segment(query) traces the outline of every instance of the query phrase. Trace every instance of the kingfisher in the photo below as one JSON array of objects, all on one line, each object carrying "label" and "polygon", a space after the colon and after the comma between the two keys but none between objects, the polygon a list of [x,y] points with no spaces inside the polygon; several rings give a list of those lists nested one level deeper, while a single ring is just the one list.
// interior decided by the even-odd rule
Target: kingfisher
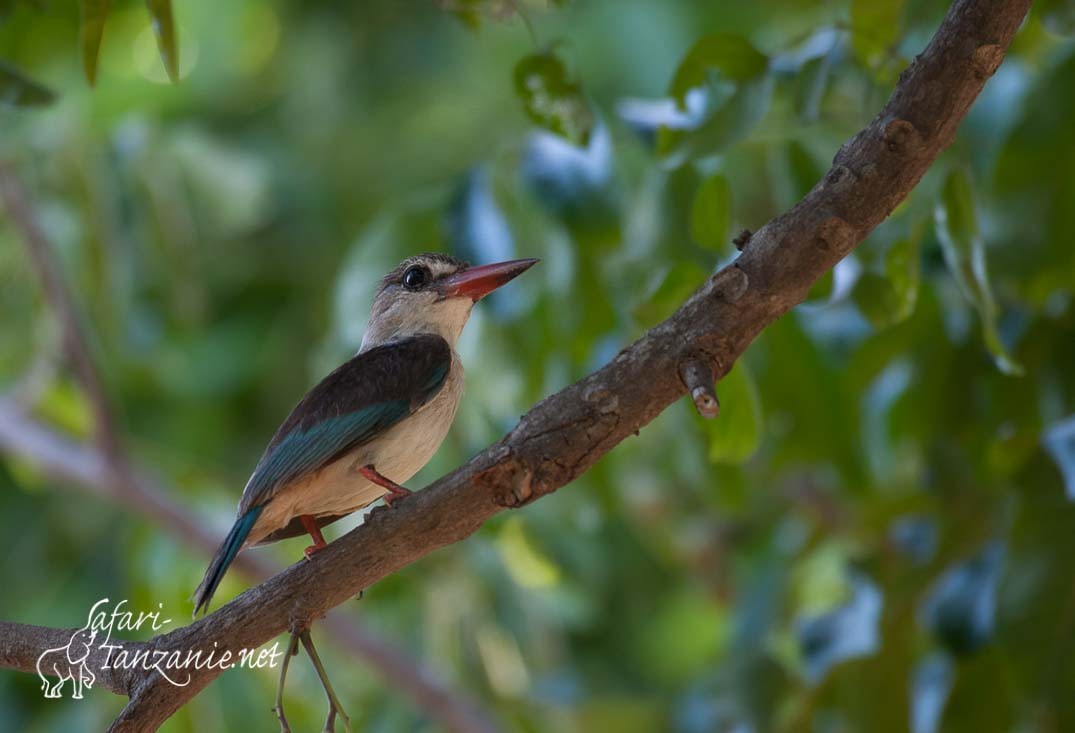
[{"label": "kingfisher", "polygon": [[236,520],[210,564],[194,595],[195,613],[206,610],[215,591],[239,550],[308,533],[314,542],[304,551],[307,559],[326,546],[321,528],[382,498],[389,505],[412,492],[401,486],[429,461],[445,437],[457,411],[463,388],[463,370],[454,346],[476,302],[539,262],[535,259],[522,259],[473,267],[463,261],[437,252],[410,256],[382,279],[358,353],[321,380],[302,398],[275,433],[246,484],[238,506]]}]

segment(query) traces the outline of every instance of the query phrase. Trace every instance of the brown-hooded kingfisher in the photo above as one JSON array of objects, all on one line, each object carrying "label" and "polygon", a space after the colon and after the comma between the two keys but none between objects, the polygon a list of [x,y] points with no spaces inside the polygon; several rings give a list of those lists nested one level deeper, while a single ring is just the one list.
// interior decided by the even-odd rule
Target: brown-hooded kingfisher
[{"label": "brown-hooded kingfisher", "polygon": [[401,485],[430,460],[450,429],[463,391],[463,370],[454,346],[476,302],[534,265],[537,259],[524,259],[474,267],[444,254],[427,253],[409,258],[385,276],[375,296],[369,320],[359,352],[313,387],[300,401],[274,435],[244,489],[233,526],[214,557],[194,595],[195,613],[206,609],[225,572],[241,549],[308,533],[315,543],[305,550],[307,557],[326,546],[320,528],[383,497],[388,504],[410,492]]}]

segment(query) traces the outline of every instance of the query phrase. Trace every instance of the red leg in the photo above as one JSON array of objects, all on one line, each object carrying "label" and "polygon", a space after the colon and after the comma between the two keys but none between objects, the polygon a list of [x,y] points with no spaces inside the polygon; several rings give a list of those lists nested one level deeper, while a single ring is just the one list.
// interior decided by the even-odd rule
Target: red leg
[{"label": "red leg", "polygon": [[304,550],[304,555],[308,559],[315,553],[325,548],[327,544],[314,517],[310,515],[300,515],[299,518],[305,529],[310,535],[315,543]]},{"label": "red leg", "polygon": [[383,497],[387,505],[391,507],[396,500],[400,498],[411,494],[411,491],[387,478],[378,472],[371,463],[359,468],[359,473],[368,480],[388,490],[389,493]]}]

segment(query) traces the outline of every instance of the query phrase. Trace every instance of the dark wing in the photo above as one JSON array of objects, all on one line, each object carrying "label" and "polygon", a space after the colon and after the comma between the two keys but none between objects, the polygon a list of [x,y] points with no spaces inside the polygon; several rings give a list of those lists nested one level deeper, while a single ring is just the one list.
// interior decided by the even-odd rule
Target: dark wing
[{"label": "dark wing", "polygon": [[422,334],[370,349],[355,356],[327,376],[307,393],[274,435],[245,488],[239,507],[239,515],[267,501],[283,487],[320,469],[357,446],[369,441],[428,402],[443,386],[451,366],[452,351],[444,338],[431,334]]}]

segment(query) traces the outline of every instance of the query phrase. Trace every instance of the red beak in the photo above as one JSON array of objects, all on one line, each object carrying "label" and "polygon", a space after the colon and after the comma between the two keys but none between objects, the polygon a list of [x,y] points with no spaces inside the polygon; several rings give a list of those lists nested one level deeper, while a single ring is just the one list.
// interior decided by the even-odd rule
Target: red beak
[{"label": "red beak", "polygon": [[475,302],[510,281],[537,263],[539,259],[529,258],[472,267],[450,276],[441,281],[438,286],[445,297],[468,296]]}]

